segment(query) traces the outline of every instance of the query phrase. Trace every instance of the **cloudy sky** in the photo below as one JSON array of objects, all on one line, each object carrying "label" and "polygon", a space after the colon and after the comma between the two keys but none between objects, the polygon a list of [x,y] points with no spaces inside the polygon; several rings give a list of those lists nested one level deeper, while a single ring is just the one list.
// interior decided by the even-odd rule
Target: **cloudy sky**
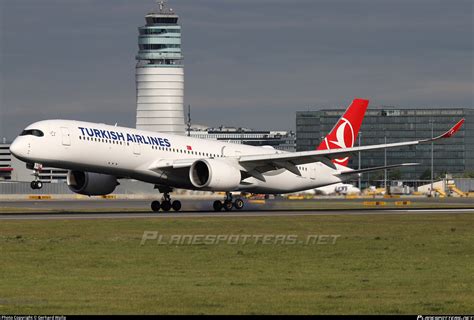
[{"label": "cloudy sky", "polygon": [[[295,129],[295,111],[327,107],[343,107],[355,96],[370,98],[372,106],[388,105],[418,107],[474,107],[473,0],[253,0],[224,1],[220,0],[170,0],[169,4],[180,16],[183,32],[183,44],[185,71],[185,105],[191,104],[194,122],[211,125],[228,125],[270,129]],[[6,136],[10,140],[27,124],[41,119],[60,118],[85,120],[130,126],[135,126],[135,55],[137,51],[137,27],[144,24],[144,15],[156,6],[154,0],[0,0],[0,137]]]}]

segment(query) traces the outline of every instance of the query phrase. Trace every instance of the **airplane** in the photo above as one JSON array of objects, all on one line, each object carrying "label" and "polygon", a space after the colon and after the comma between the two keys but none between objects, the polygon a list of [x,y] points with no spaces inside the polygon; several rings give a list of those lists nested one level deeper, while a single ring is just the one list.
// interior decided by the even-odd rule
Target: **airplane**
[{"label": "airplane", "polygon": [[27,163],[27,167],[35,171],[35,180],[31,182],[32,189],[40,189],[43,183],[37,178],[42,166],[68,169],[67,183],[70,190],[76,193],[91,196],[112,194],[121,179],[134,179],[153,184],[163,195],[161,201],[156,200],[151,203],[152,212],[178,210],[182,208],[179,200],[172,201],[170,194],[175,188],[222,192],[226,194],[223,201],[217,200],[212,204],[215,211],[241,209],[245,206],[241,198],[233,199],[232,191],[262,194],[278,194],[291,193],[338,183],[353,179],[361,173],[417,164],[406,163],[355,170],[347,167],[349,155],[361,151],[407,146],[431,142],[450,137],[463,125],[463,118],[448,131],[435,138],[403,142],[354,147],[354,143],[363,120],[369,101],[365,99],[355,98],[333,128],[314,151],[288,152],[277,150],[267,146],[261,147],[221,142],[95,123],[69,120],[47,120],[36,122],[26,127],[10,146],[11,153],[20,160]]},{"label": "airplane", "polygon": [[287,195],[317,195],[315,194],[328,195],[339,194],[343,195],[360,193],[361,191],[360,189],[351,184],[339,183],[335,183],[337,184],[333,184],[312,189],[304,190],[297,192],[289,194]]},{"label": "airplane", "polygon": [[358,194],[362,191],[360,189],[351,184],[338,183],[336,184],[321,187],[314,189],[315,193],[319,193],[323,195],[339,194],[342,195],[354,194]]}]

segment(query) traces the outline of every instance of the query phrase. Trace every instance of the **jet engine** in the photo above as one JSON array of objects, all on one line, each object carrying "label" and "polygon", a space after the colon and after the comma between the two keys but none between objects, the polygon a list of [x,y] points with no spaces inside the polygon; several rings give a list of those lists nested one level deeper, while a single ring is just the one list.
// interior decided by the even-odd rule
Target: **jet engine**
[{"label": "jet engine", "polygon": [[227,191],[231,191],[236,189],[240,183],[241,179],[241,173],[238,168],[226,162],[214,159],[201,159],[203,160],[198,160],[193,163],[190,168],[189,175],[191,182],[195,187],[206,190]]},{"label": "jet engine", "polygon": [[101,195],[106,195],[112,193],[115,189],[118,184],[116,177],[109,175],[87,172],[77,171],[68,171],[67,178],[67,183],[70,190],[76,193],[90,196]]}]

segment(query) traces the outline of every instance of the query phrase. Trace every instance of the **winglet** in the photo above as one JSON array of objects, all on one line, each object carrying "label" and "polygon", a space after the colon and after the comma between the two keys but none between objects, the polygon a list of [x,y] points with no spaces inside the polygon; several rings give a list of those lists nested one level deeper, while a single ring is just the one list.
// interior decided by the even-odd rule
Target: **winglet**
[{"label": "winglet", "polygon": [[449,138],[455,134],[462,126],[465,120],[464,118],[459,121],[449,130],[444,133],[443,134],[431,139],[428,139],[432,141],[445,138]]}]

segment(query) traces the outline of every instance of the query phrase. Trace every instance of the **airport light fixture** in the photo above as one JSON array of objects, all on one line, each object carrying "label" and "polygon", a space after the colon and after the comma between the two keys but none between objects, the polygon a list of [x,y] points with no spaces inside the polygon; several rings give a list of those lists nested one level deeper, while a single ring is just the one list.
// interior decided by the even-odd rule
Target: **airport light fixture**
[{"label": "airport light fixture", "polygon": [[[359,151],[358,154],[358,168],[360,171],[361,167],[361,151]],[[362,190],[361,181],[361,174],[359,174],[358,177],[358,186],[360,190]],[[362,131],[359,131],[358,140],[358,145],[360,148],[361,144],[361,139]]]},{"label": "airport light fixture", "polygon": [[[432,140],[431,145],[431,181],[430,192],[430,196],[433,196],[433,192],[434,176],[434,144]],[[432,119],[430,119],[431,131],[431,139],[433,139],[434,135],[434,120]]]},{"label": "airport light fixture", "polygon": [[[384,187],[386,194],[387,192],[387,170],[385,167],[384,172]],[[386,168],[387,164],[387,150],[385,147],[384,152],[384,165]],[[388,137],[384,136],[384,143],[387,144],[387,138]]]}]

